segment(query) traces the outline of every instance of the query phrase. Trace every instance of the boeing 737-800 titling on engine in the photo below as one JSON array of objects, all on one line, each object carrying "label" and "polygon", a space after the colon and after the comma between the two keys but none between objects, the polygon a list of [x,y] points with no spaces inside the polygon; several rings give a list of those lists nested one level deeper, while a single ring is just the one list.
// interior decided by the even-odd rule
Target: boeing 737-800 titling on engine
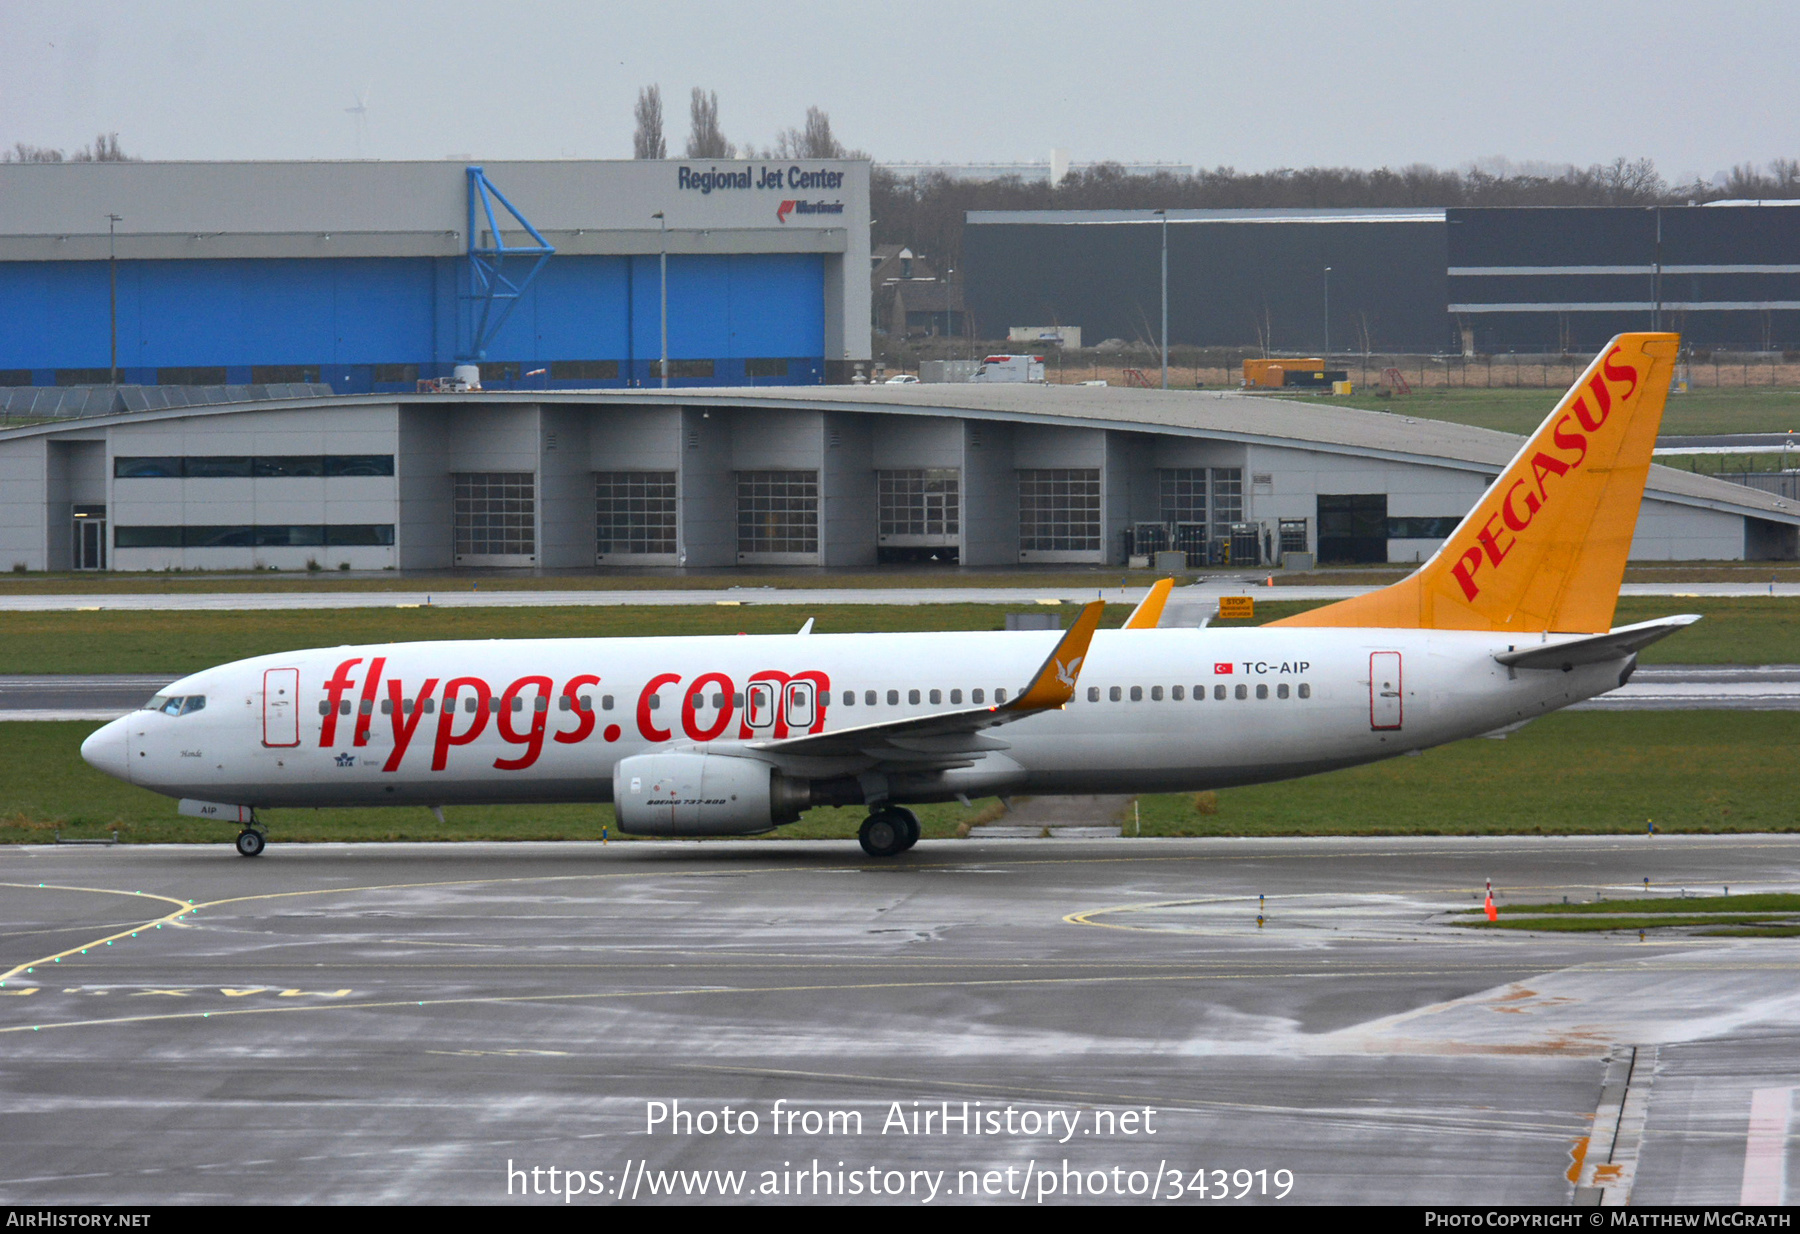
[{"label": "boeing 737-800 titling on engine", "polygon": [[1434,556],[1399,584],[1252,629],[1159,628],[1165,581],[1120,630],[1096,631],[1103,606],[1089,603],[1069,631],[443,641],[343,647],[256,657],[196,673],[86,739],[83,757],[111,775],[181,800],[184,814],[239,822],[238,851],[252,857],[263,850],[258,808],[611,801],[622,832],[658,836],[745,835],[774,829],[816,805],[868,805],[860,842],[871,856],[899,854],[918,840],[918,821],[904,805],[992,794],[1131,793],[1198,790],[1289,778],[1368,762],[1488,732],[1609,691],[1630,677],[1639,649],[1698,618],[1685,615],[1613,629],[1611,624],[1678,345],[1676,334],[1623,334],[1609,343]]}]

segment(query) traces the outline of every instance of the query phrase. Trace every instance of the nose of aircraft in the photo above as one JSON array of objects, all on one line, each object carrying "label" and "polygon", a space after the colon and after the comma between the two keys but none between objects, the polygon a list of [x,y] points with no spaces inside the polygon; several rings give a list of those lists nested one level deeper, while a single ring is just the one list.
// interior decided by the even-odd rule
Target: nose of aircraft
[{"label": "nose of aircraft", "polygon": [[81,746],[82,757],[90,766],[122,780],[131,781],[126,719],[119,719],[108,723],[90,735]]}]

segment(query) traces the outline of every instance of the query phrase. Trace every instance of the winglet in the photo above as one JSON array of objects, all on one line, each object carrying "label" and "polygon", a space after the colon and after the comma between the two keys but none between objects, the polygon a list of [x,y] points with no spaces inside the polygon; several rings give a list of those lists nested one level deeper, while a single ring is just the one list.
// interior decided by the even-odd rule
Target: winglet
[{"label": "winglet", "polygon": [[1088,603],[1026,687],[1015,699],[1003,705],[1002,710],[1039,710],[1061,707],[1073,698],[1080,669],[1086,658],[1092,637],[1104,613],[1105,602],[1097,600]]},{"label": "winglet", "polygon": [[1124,629],[1149,629],[1157,627],[1174,584],[1174,578],[1166,578],[1155,583],[1144,598],[1124,622]]}]

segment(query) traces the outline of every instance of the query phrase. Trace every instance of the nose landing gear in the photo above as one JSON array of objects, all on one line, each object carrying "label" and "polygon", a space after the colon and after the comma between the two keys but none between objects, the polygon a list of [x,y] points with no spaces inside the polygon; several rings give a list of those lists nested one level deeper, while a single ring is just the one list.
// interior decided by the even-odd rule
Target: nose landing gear
[{"label": "nose landing gear", "polygon": [[891,857],[910,849],[920,838],[920,825],[917,818],[910,810],[896,806],[886,806],[871,812],[859,831],[859,841],[865,853],[872,857]]},{"label": "nose landing gear", "polygon": [[263,853],[265,846],[265,838],[262,832],[252,827],[248,827],[243,831],[236,838],[236,848],[239,854],[244,857],[257,857]]}]

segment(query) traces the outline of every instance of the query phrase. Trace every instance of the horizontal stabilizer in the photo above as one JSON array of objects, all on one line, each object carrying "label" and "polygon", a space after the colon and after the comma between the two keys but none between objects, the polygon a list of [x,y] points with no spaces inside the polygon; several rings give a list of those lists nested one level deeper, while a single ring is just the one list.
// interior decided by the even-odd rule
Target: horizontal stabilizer
[{"label": "horizontal stabilizer", "polygon": [[1569,670],[1575,667],[1623,658],[1702,619],[1700,615],[1688,614],[1620,627],[1607,633],[1555,643],[1537,645],[1496,655],[1495,659],[1511,668]]}]

